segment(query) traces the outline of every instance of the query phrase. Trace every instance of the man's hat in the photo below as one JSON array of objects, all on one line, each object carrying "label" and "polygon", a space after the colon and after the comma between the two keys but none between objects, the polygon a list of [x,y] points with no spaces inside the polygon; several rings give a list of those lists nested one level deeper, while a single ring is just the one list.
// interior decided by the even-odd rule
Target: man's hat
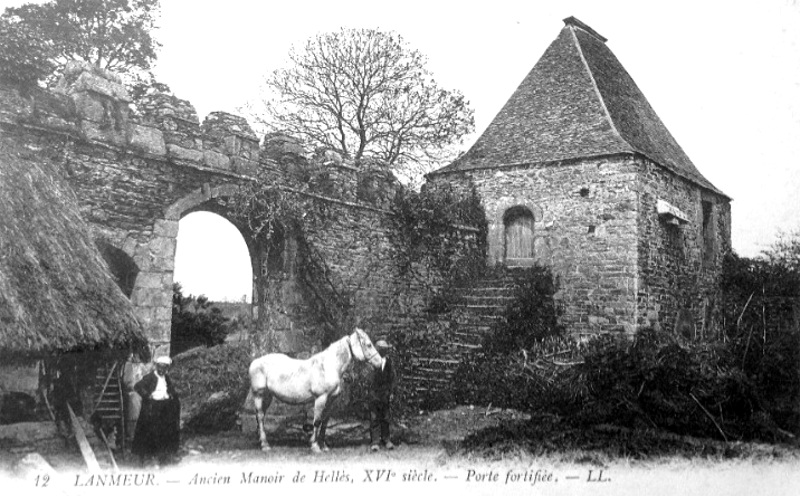
[{"label": "man's hat", "polygon": [[154,362],[156,364],[166,365],[170,366],[172,362],[170,358],[166,356],[162,356],[157,358],[156,358]]},{"label": "man's hat", "polygon": [[386,341],[381,339],[375,343],[376,348],[385,349],[389,349],[393,347]]}]

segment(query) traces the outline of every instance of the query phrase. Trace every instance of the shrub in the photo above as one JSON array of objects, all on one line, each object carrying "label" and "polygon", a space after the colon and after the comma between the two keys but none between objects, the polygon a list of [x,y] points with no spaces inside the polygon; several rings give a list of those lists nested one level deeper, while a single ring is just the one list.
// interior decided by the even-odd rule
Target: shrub
[{"label": "shrub", "polygon": [[800,366],[800,330],[795,314],[800,303],[800,244],[796,237],[782,238],[761,258],[753,259],[729,255],[724,261],[721,287],[725,300],[723,308],[723,328],[720,338],[727,344],[729,365],[740,369],[763,396],[763,408],[784,428],[800,434]]},{"label": "shrub", "polygon": [[[391,208],[392,212],[390,236],[394,247],[395,264],[401,277],[411,273],[415,263],[444,275],[445,287],[475,275],[485,266],[484,257],[488,227],[484,210],[477,192],[473,189],[465,195],[448,184],[428,186],[418,193],[410,190],[401,190],[396,194]],[[466,249],[458,225],[477,229],[474,250]]]},{"label": "shrub", "polygon": [[557,322],[562,311],[554,298],[559,285],[549,268],[534,266],[524,271],[524,276],[518,279],[513,299],[506,309],[504,319],[484,340],[480,351],[466,357],[455,372],[455,402],[514,408],[526,411],[570,411],[581,396],[580,383],[575,381],[569,366],[579,349],[578,342],[564,335],[564,328]]},{"label": "shrub", "polygon": [[506,353],[524,349],[529,349],[548,338],[563,335],[565,329],[557,322],[562,312],[555,299],[555,295],[558,289],[558,282],[549,268],[536,265],[526,270],[524,277],[517,280],[513,299],[505,311],[505,318],[496,330],[483,344],[484,349],[491,353]]},{"label": "shrub", "polygon": [[173,289],[172,321],[171,328],[171,355],[176,355],[193,347],[203,345],[208,347],[223,344],[228,333],[228,318],[225,317],[220,309],[212,305],[205,296],[194,297],[193,295],[184,296],[180,284],[175,282]]},{"label": "shrub", "polygon": [[[251,361],[248,344],[244,342],[237,342],[206,348],[200,348],[175,357],[175,364],[171,372],[181,398],[183,416],[186,430],[200,432],[210,432],[235,429],[238,414],[247,395],[249,381],[248,368]],[[213,402],[208,399],[215,393],[222,393]]]},{"label": "shrub", "polygon": [[730,361],[730,350],[724,343],[691,342],[677,335],[645,329],[639,331],[633,340],[623,336],[602,336],[590,342],[584,354],[583,368],[589,396],[581,414],[583,419],[595,423],[611,422],[628,427],[653,427],[670,430],[680,434],[688,434],[725,439],[762,437],[768,434],[760,393],[755,385],[742,370]]}]

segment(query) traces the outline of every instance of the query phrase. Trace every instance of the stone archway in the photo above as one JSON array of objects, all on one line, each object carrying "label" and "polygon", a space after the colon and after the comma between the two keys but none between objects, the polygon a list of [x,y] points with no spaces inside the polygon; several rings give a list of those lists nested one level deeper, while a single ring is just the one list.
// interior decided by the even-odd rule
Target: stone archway
[{"label": "stone archway", "polygon": [[[144,242],[126,242],[122,248],[131,255],[139,270],[131,295],[131,301],[150,341],[153,356],[168,356],[171,336],[172,301],[172,287],[174,280],[174,261],[180,217],[189,212],[203,208],[205,204],[209,210],[219,213],[214,200],[234,194],[239,188],[235,185],[225,185],[214,187],[206,184],[171,204],[166,210],[163,218],[155,220],[151,236]],[[255,272],[258,263],[258,252],[249,242],[248,247]],[[252,300],[257,301],[257,289],[254,284]],[[246,243],[249,237],[245,235]]]}]

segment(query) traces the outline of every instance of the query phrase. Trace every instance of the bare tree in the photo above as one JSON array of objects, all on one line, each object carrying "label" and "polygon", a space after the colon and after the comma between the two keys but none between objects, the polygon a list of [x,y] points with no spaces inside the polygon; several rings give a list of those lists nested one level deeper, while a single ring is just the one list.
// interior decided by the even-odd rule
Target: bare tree
[{"label": "bare tree", "polygon": [[409,176],[425,172],[434,162],[448,159],[454,155],[453,145],[461,142],[462,137],[474,129],[473,113],[461,92],[441,89],[426,68],[426,59],[419,51],[411,49],[398,34],[368,29],[343,29],[337,32],[321,34],[308,40],[300,49],[294,48],[290,51],[288,67],[274,71],[266,80],[268,94],[261,110],[251,110],[267,130],[284,132],[302,140],[307,146],[332,148],[362,167],[367,159],[375,159],[390,166],[396,172]]}]

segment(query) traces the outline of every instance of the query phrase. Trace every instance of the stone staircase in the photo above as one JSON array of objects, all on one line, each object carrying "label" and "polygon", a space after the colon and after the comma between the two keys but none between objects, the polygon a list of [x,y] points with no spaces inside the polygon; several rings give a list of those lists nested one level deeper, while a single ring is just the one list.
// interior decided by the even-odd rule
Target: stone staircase
[{"label": "stone staircase", "polygon": [[490,335],[498,324],[504,321],[506,308],[513,301],[518,280],[526,274],[525,268],[504,268],[498,269],[487,275],[457,289],[458,296],[447,312],[439,314],[428,323],[427,332],[443,332],[445,343],[441,349],[436,350],[436,356],[420,355],[413,357],[403,380],[411,383],[412,387],[420,394],[443,392],[451,387],[453,377],[463,358],[469,353],[480,349],[485,336]]}]

